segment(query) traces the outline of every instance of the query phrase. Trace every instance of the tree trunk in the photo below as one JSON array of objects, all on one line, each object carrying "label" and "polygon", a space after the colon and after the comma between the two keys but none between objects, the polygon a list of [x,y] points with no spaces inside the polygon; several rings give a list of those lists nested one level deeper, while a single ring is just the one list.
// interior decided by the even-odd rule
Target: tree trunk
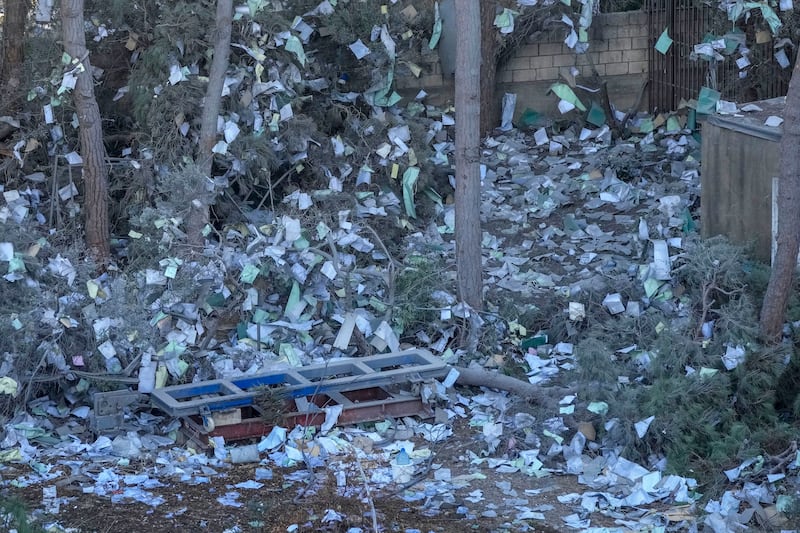
[{"label": "tree trunk", "polygon": [[480,209],[480,170],[479,166],[480,140],[479,118],[481,113],[480,88],[481,53],[480,36],[481,23],[479,4],[473,0],[456,0],[456,25],[458,32],[455,80],[456,126],[455,150],[456,172],[455,207],[456,258],[459,298],[478,311],[482,308],[482,279]]},{"label": "tree trunk", "polygon": [[61,7],[62,13],[64,40],[64,48],[74,61],[79,61],[82,67],[77,74],[77,82],[72,94],[78,118],[81,155],[83,162],[85,236],[88,253],[99,264],[107,264],[110,258],[108,203],[108,174],[100,111],[95,97],[92,70],[85,41],[83,9],[84,0],[63,0]]},{"label": "tree trunk", "polygon": [[497,61],[500,47],[500,43],[494,23],[498,4],[496,0],[480,0],[480,17],[481,60],[480,71],[480,134],[486,135],[499,125],[499,103],[496,97],[496,83]]},{"label": "tree trunk", "polygon": [[[226,72],[228,68],[232,27],[233,0],[217,0],[216,25],[213,37],[214,46],[213,57],[209,73],[209,80],[204,102],[198,151],[196,162],[202,179],[210,179],[213,165],[213,148],[217,141],[217,124]],[[204,241],[203,230],[209,222],[209,203],[204,189],[193,202],[187,220],[187,232],[189,244],[195,246],[202,246]]]},{"label": "tree trunk", "polygon": [[0,87],[4,88],[4,98],[2,104],[2,114],[11,114],[16,105],[22,82],[22,75],[24,59],[24,53],[25,35],[27,23],[27,16],[30,8],[28,0],[6,0],[3,22],[3,35],[2,44],[3,48],[2,69],[0,73]]},{"label": "tree trunk", "polygon": [[780,145],[779,186],[777,204],[778,217],[777,246],[769,282],[761,309],[760,326],[763,337],[769,341],[776,341],[780,339],[787,304],[791,293],[793,278],[797,265],[798,248],[800,243],[800,160],[798,156],[800,152],[800,59],[795,64],[786,99],[784,114],[783,135]]}]

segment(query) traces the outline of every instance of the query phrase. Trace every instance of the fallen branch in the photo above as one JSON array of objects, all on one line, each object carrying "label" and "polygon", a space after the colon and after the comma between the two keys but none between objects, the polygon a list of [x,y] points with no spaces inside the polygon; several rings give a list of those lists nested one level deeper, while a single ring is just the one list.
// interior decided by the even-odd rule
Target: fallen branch
[{"label": "fallen branch", "polygon": [[574,393],[573,389],[567,389],[559,387],[553,387],[543,388],[518,379],[513,377],[489,371],[482,368],[468,367],[453,367],[460,373],[456,383],[465,386],[485,387],[502,390],[536,403],[550,407],[557,407],[560,398],[568,394]]}]

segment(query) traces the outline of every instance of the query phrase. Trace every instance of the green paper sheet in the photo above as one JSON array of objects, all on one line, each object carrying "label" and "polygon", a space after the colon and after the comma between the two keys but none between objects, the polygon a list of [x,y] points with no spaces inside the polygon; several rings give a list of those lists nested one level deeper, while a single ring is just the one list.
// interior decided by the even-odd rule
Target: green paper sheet
[{"label": "green paper sheet", "polygon": [[710,88],[706,87],[702,87],[698,96],[697,109],[697,113],[710,114],[716,112],[716,104],[719,100],[721,96],[721,93]]},{"label": "green paper sheet", "polygon": [[664,30],[658,39],[655,45],[655,49],[662,54],[666,55],[671,46],[673,41],[668,34],[668,27],[664,29]]},{"label": "green paper sheet", "polygon": [[285,49],[295,55],[302,66],[305,66],[306,61],[306,57],[303,46],[300,40],[296,36],[292,35],[286,40]]},{"label": "green paper sheet", "polygon": [[557,83],[552,85],[550,89],[561,99],[570,102],[574,106],[581,111],[587,111],[587,108],[575,94],[572,89],[572,88],[565,84],[561,83]]},{"label": "green paper sheet", "polygon": [[403,173],[402,184],[404,204],[407,215],[412,218],[416,218],[414,199],[414,189],[421,169],[417,167],[410,167]]},{"label": "green paper sheet", "polygon": [[250,264],[244,265],[244,267],[240,275],[240,280],[244,283],[251,284],[254,282],[260,271],[260,270],[257,266]]},{"label": "green paper sheet", "polygon": [[439,5],[437,1],[435,4],[435,20],[434,25],[432,30],[432,34],[429,43],[429,49],[431,50],[435,49],[440,39],[442,30],[442,22],[439,11]]},{"label": "green paper sheet", "polygon": [[604,110],[598,105],[594,102],[592,102],[591,107],[588,113],[586,120],[591,124],[597,127],[602,126],[606,121],[606,116]]}]

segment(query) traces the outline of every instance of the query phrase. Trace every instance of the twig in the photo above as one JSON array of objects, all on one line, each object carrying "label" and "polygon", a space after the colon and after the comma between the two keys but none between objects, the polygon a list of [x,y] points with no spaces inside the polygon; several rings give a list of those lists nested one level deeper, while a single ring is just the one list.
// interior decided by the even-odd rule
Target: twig
[{"label": "twig", "polygon": [[638,111],[644,96],[646,90],[650,83],[650,79],[646,79],[643,83],[641,87],[637,98],[633,106],[626,113],[623,118],[620,122],[620,126],[623,131],[626,130],[628,121],[630,120],[631,116],[635,115]]},{"label": "twig", "polygon": [[716,288],[716,284],[712,281],[703,284],[702,296],[701,300],[702,304],[702,309],[700,318],[695,335],[695,340],[700,340],[702,337],[702,329],[704,324],[707,320],[708,314],[716,300],[710,299],[711,291]]},{"label": "twig", "polygon": [[792,441],[786,450],[778,455],[773,456],[767,455],[767,461],[778,461],[769,471],[768,474],[775,474],[783,471],[783,470],[787,465],[795,460],[797,455],[798,447],[797,441]]},{"label": "twig", "polygon": [[[293,172],[295,167],[290,167],[274,184],[271,178],[271,173],[268,182],[268,194],[270,199],[272,212],[275,213],[274,200],[273,192],[275,187],[276,187],[286,178]],[[263,205],[267,198],[265,195],[254,210],[257,211],[261,209]]]},{"label": "twig", "polygon": [[54,219],[58,214],[58,220],[55,224],[57,228],[61,226],[61,216],[60,209],[57,209],[58,196],[57,189],[58,155],[54,156],[52,176],[52,186],[50,202],[50,224],[54,224]]},{"label": "twig", "polygon": [[374,228],[368,225],[364,226],[371,232],[389,260],[387,276],[386,282],[388,294],[387,295],[387,309],[384,315],[384,320],[388,322],[390,321],[395,301],[395,289],[397,268],[402,265],[395,260]]},{"label": "twig", "polygon": [[30,396],[30,392],[34,378],[38,370],[43,366],[47,356],[47,351],[48,350],[44,349],[41,357],[38,363],[34,368],[28,381],[28,383],[25,391],[25,395],[23,403],[23,408],[24,410],[27,406]]},{"label": "twig", "polygon": [[[337,274],[337,278],[341,271],[339,265],[341,264],[338,251],[336,245],[330,232],[326,234],[326,241],[331,251],[332,263]],[[345,311],[351,311],[353,302],[352,298],[349,272],[345,272],[344,278],[345,300]]]},{"label": "twig", "polygon": [[357,454],[354,454],[356,459],[356,464],[359,470],[364,486],[367,497],[367,500],[370,507],[370,511],[372,516],[372,526],[375,533],[379,533],[379,526],[377,520],[377,515],[376,510],[371,492],[369,486],[369,484],[362,466]]}]

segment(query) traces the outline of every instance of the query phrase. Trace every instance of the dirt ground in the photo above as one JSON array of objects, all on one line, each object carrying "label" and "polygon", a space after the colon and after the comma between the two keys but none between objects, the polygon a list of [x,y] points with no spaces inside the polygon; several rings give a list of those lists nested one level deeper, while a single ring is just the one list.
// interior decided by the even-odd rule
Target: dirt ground
[{"label": "dirt ground", "polygon": [[[435,506],[436,496],[408,503],[394,487],[372,488],[368,497],[363,483],[344,491],[337,487],[335,473],[323,467],[308,475],[307,471],[272,467],[273,479],[261,479],[262,486],[256,489],[236,488],[237,484],[254,479],[256,468],[270,465],[255,463],[234,465],[208,478],[208,483],[193,484],[159,478],[164,485],[148,489],[153,495],[163,497],[163,504],[152,506],[137,502],[114,502],[109,498],[83,493],[81,484],[89,479],[63,477],[51,481],[48,485],[56,484],[58,496],[63,498],[56,514],[37,513],[37,524],[56,523],[77,533],[192,531],[265,533],[316,531],[374,531],[370,503],[374,504],[380,531],[395,532],[411,531],[453,533],[468,531],[490,532],[517,531],[552,532],[565,530],[562,518],[576,511],[558,501],[557,496],[586,490],[573,476],[556,474],[541,478],[531,477],[519,473],[507,474],[471,465],[467,452],[479,449],[478,431],[462,421],[454,425],[454,434],[435,448],[431,466],[451,469],[453,478],[472,475],[467,485],[453,491],[454,501]],[[43,506],[42,485],[8,491],[4,496],[19,499],[31,510],[41,510]],[[505,504],[513,495],[542,512],[544,519],[517,520],[515,509]],[[221,504],[217,499],[233,490],[240,493],[236,507]],[[592,526],[615,526],[613,518],[592,514]],[[129,466],[130,474],[151,470],[153,465],[141,463]],[[433,479],[433,469],[423,470],[421,484]],[[479,490],[483,500],[475,503],[465,500]],[[21,476],[26,466],[16,465]]]}]

